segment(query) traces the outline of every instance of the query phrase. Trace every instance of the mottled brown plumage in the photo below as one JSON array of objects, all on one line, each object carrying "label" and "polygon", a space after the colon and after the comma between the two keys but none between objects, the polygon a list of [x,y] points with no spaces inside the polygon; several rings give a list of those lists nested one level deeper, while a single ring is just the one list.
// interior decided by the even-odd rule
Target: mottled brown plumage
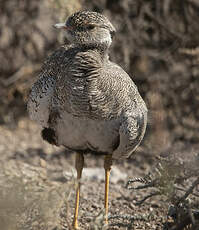
[{"label": "mottled brown plumage", "polygon": [[71,45],[61,47],[57,50],[45,61],[37,82],[33,85],[28,102],[28,110],[31,118],[36,121],[43,127],[42,136],[47,141],[52,144],[61,145],[80,153],[86,153],[86,152],[110,155],[114,158],[121,158],[130,156],[139,144],[143,137],[145,132],[147,120],[147,108],[136,87],[132,80],[124,70],[116,64],[109,60],[108,51],[112,41],[112,35],[115,29],[106,17],[96,12],[82,11],[74,14],[64,23],[54,25],[58,28],[62,28],[66,32],[66,36],[71,43]]},{"label": "mottled brown plumage", "polygon": [[[67,36],[73,43],[67,46],[63,46],[53,53],[45,62],[38,80],[34,85],[31,92],[28,107],[31,118],[39,123],[46,128],[43,134],[49,132],[48,136],[53,134],[51,143],[58,145],[63,145],[70,149],[89,152],[112,153],[114,158],[128,157],[135,149],[143,137],[146,125],[147,110],[144,102],[140,96],[136,86],[124,70],[114,63],[109,60],[108,53],[108,49],[111,43],[111,38],[110,33],[115,30],[111,23],[99,13],[84,11],[82,12],[77,12],[68,19],[65,25],[69,30]],[[93,38],[91,39],[92,34],[98,34],[101,33],[101,40]],[[96,26],[89,29],[88,25]],[[70,39],[73,35],[75,38]]]}]

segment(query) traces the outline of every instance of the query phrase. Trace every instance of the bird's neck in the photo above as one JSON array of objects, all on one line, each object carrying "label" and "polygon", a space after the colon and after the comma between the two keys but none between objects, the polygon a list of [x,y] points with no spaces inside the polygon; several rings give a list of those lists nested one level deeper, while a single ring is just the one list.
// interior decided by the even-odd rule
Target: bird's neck
[{"label": "bird's neck", "polygon": [[108,58],[109,57],[108,55],[110,44],[108,44],[105,42],[103,43],[88,43],[78,44],[79,47],[84,50],[94,50],[98,52],[102,57],[104,60],[104,58]]}]

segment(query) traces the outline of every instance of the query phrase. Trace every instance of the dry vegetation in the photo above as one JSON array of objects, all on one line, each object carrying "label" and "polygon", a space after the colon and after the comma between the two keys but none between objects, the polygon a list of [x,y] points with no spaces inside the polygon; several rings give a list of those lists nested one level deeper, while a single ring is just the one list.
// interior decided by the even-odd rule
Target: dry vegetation
[{"label": "dry vegetation", "polygon": [[[168,216],[173,221],[169,222],[168,219],[164,225],[165,229],[173,229],[171,230],[184,229],[188,227],[191,229],[197,229],[199,226],[199,212],[198,208],[199,204],[199,195],[198,191],[199,179],[198,173],[199,167],[199,154],[195,155],[190,158],[180,155],[175,155],[168,155],[170,156],[158,157],[157,164],[145,177],[132,179],[127,182],[127,188],[131,190],[152,190],[150,194],[148,194],[140,200],[135,204],[140,205],[148,199],[155,196],[161,196],[165,198],[165,202],[169,202],[170,206],[169,205]],[[131,185],[137,182],[143,184],[135,187]]]},{"label": "dry vegetation", "polygon": [[[23,162],[23,157],[31,159],[30,147],[24,148],[29,142],[38,143],[38,140],[30,137],[26,139],[24,135],[35,134],[31,129],[20,129],[23,133],[22,138],[18,140],[15,135],[22,135],[14,131],[18,126],[18,122],[26,116],[26,100],[28,92],[37,75],[44,57],[57,47],[63,38],[54,31],[51,25],[81,8],[99,11],[107,15],[117,28],[118,32],[115,38],[111,52],[111,59],[121,65],[134,79],[147,103],[149,110],[149,124],[144,144],[140,152],[145,158],[138,159],[134,162],[122,163],[122,168],[128,172],[129,177],[133,178],[133,169],[139,168],[141,177],[130,180],[127,187],[120,188],[123,193],[120,213],[115,213],[113,208],[110,217],[110,227],[103,226],[103,212],[101,212],[101,206],[97,206],[92,220],[88,221],[85,217],[82,222],[89,229],[167,229],[171,230],[190,229],[199,229],[199,179],[198,174],[199,168],[198,149],[199,137],[198,133],[199,127],[199,31],[198,23],[199,19],[199,4],[197,0],[149,0],[115,0],[72,1],[66,0],[46,1],[40,0],[36,1],[8,0],[0,2],[0,64],[0,122],[2,126],[0,140],[0,222],[1,230],[50,229],[70,229],[70,219],[73,207],[71,196],[76,183],[73,178],[56,181],[49,179],[49,172],[45,165],[34,164],[29,160]],[[166,210],[164,214],[159,211],[154,217],[147,208],[151,204],[147,201],[155,201],[158,210]],[[40,152],[46,152],[46,147],[36,144],[31,147],[33,153],[37,152],[37,158],[41,159]],[[148,157],[160,156],[156,161],[156,165],[149,170],[145,170],[143,165],[151,166],[151,161],[147,161]],[[24,156],[16,161],[15,156],[21,156],[17,145],[21,144],[24,137],[25,142],[21,146]],[[10,129],[11,139],[6,138],[5,129]],[[135,190],[142,195],[133,200]],[[123,207],[125,203],[133,208],[126,211]],[[54,161],[54,171],[60,165]],[[138,182],[142,185],[132,186]],[[14,146],[9,150],[9,144]],[[146,210],[141,214],[140,209]],[[59,159],[58,154],[54,158]],[[94,166],[99,165],[95,161]],[[87,202],[82,201],[85,206]],[[68,218],[65,218],[67,212]],[[86,190],[86,194],[90,192]]]}]

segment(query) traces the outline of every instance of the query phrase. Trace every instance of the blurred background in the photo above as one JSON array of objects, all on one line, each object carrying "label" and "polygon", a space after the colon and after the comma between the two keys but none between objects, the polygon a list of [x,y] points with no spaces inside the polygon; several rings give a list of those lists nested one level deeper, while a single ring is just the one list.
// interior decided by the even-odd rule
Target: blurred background
[{"label": "blurred background", "polygon": [[64,21],[68,16],[78,10],[85,9],[97,11],[106,15],[118,30],[110,51],[111,60],[122,66],[134,80],[146,102],[149,110],[149,122],[146,139],[147,146],[154,152],[158,153],[166,150],[175,142],[179,141],[189,145],[199,142],[199,25],[199,2],[195,0],[166,0],[162,1],[156,0],[95,0],[91,1],[83,0],[38,0],[34,1],[16,0],[7,0],[0,2],[0,93],[0,124],[12,129],[17,127],[19,121],[27,116],[26,106],[27,96],[31,86],[35,80],[45,58],[64,42],[61,34],[51,26],[57,22]]},{"label": "blurred background", "polygon": [[[138,229],[159,229],[168,218],[168,199],[176,201],[176,181],[172,178],[178,178],[185,172],[184,178],[188,178],[187,169],[192,170],[189,175],[198,177],[199,153],[199,26],[199,0],[64,0],[0,0],[0,6],[0,222],[1,230],[54,229],[69,229],[55,227],[60,225],[68,226],[71,221],[72,212],[69,207],[74,207],[74,194],[75,186],[74,173],[72,178],[71,173],[75,155],[68,152],[63,148],[54,147],[43,141],[40,135],[39,126],[29,119],[26,108],[27,100],[30,89],[37,77],[45,58],[64,42],[62,33],[53,28],[54,23],[65,21],[67,17],[73,13],[82,9],[94,10],[107,16],[116,28],[117,32],[110,50],[110,59],[117,63],[132,77],[147,105],[149,112],[147,131],[145,137],[134,158],[119,162],[113,162],[118,172],[116,176],[112,172],[110,188],[110,213],[114,215],[121,214],[135,215],[146,213],[151,219],[137,223]],[[80,222],[83,229],[91,229],[90,224],[103,208],[103,196],[104,192],[102,181],[98,176],[103,176],[103,158],[88,156],[85,161],[85,167],[97,169],[94,178],[91,172],[87,173],[88,183],[83,178],[83,198],[81,202]],[[168,154],[175,157],[157,175],[162,185],[156,184],[161,194],[166,195],[166,200],[156,198],[142,206],[133,205],[147,193],[140,191],[132,192],[125,187],[128,178],[139,177],[144,177],[156,163],[153,156],[164,155]],[[199,202],[198,196],[192,200],[198,211]],[[191,181],[187,184],[181,184],[181,190],[189,188]],[[189,215],[185,212],[182,220],[175,223],[181,223]],[[17,229],[15,223],[20,223]],[[182,163],[187,162],[186,168]],[[190,202],[188,212],[190,216]],[[126,228],[112,228],[116,229],[128,229]],[[179,182],[185,181],[181,178]]]}]

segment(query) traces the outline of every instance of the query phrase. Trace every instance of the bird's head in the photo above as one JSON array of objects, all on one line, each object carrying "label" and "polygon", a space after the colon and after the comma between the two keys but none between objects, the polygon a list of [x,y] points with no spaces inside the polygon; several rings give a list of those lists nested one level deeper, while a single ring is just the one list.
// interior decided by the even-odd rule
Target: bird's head
[{"label": "bird's head", "polygon": [[54,25],[55,27],[59,29],[63,29],[65,31],[66,37],[71,43],[82,44],[86,44],[86,45],[90,44],[92,45],[105,44],[109,47],[112,41],[112,37],[115,32],[115,28],[114,27],[106,17],[101,14],[96,12],[84,11],[80,11],[75,13],[68,18],[65,23],[59,23]]}]

